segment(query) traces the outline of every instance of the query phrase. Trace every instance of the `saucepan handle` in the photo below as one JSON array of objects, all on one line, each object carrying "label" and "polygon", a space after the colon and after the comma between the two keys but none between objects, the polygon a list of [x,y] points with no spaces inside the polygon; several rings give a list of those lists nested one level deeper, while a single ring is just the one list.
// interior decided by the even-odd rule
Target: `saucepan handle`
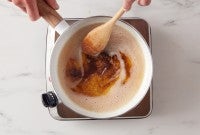
[{"label": "saucepan handle", "polygon": [[43,0],[37,0],[39,12],[43,19],[51,26],[61,35],[69,26],[69,24],[60,16],[58,12],[51,7]]},{"label": "saucepan handle", "polygon": [[42,95],[42,102],[45,107],[49,107],[52,108],[58,105],[58,99],[56,95],[53,91],[48,91],[50,92],[44,93]]}]

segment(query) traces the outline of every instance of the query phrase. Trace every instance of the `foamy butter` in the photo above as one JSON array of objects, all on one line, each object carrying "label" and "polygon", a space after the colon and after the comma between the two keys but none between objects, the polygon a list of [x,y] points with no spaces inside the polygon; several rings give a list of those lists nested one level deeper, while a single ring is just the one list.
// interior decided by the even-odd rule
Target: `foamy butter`
[{"label": "foamy butter", "polygon": [[[143,56],[142,51],[134,37],[126,30],[119,26],[115,26],[113,29],[110,40],[105,50],[110,56],[117,55],[118,59],[120,62],[120,72],[119,77],[112,87],[108,90],[110,91],[104,95],[98,96],[88,96],[81,93],[75,92],[70,89],[75,86],[73,82],[72,84],[69,79],[65,76],[66,64],[69,59],[72,58],[81,59],[74,53],[80,51],[80,45],[82,40],[89,31],[97,25],[92,26],[88,26],[80,30],[74,35],[72,37],[66,44],[60,55],[59,60],[58,68],[59,78],[62,86],[65,91],[66,95],[74,102],[81,107],[88,110],[96,112],[108,112],[113,111],[118,109],[129,102],[134,96],[137,92],[143,79],[144,66],[144,60]],[[125,68],[125,64],[120,52],[124,53],[131,61],[130,76],[126,82],[127,83],[123,83],[127,75]],[[76,82],[77,85],[80,80]]]}]

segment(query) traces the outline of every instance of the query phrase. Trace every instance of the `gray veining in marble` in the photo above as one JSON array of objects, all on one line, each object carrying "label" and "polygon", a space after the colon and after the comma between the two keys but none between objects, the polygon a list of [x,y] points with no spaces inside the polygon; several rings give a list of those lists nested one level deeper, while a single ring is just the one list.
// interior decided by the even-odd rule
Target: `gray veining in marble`
[{"label": "gray veining in marble", "polygon": [[163,25],[166,26],[173,26],[177,25],[176,22],[176,20],[169,20]]},{"label": "gray veining in marble", "polygon": [[196,64],[200,64],[200,60],[192,60],[189,62]]},{"label": "gray veining in marble", "polygon": [[24,72],[26,73],[21,73],[15,76],[18,77],[26,77],[31,75],[31,73],[29,72]]},{"label": "gray veining in marble", "polygon": [[11,127],[12,123],[12,119],[9,117],[4,113],[0,110],[0,125],[3,127]]},{"label": "gray veining in marble", "polygon": [[198,0],[164,0],[166,1],[162,1],[164,5],[176,7],[175,8],[185,9],[197,7],[200,5],[200,1]]}]

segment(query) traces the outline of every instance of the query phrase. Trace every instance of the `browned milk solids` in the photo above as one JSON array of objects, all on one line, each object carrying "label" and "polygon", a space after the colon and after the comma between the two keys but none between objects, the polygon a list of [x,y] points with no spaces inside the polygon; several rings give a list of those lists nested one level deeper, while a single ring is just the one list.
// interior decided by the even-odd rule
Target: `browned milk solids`
[{"label": "browned milk solids", "polygon": [[[72,82],[78,80],[76,79],[81,80],[76,86],[72,88],[73,91],[81,93],[90,96],[98,96],[106,94],[109,90],[109,89],[115,82],[119,77],[120,71],[120,62],[117,56],[118,55],[109,56],[107,53],[103,52],[96,56],[91,56],[84,54],[82,54],[83,62],[83,77],[82,75],[80,66],[78,66],[78,61],[74,59],[70,58],[66,66],[66,75]],[[121,55],[123,60],[124,60],[126,72],[126,77],[123,82],[124,85],[130,76],[130,73],[131,63],[129,59],[125,54],[120,52]]]},{"label": "browned milk solids", "polygon": [[90,56],[82,53],[80,48],[81,43],[86,34],[93,28],[100,24],[95,24],[83,28],[73,35],[66,44],[61,53],[59,58],[58,69],[59,78],[62,86],[65,91],[67,96],[80,106],[88,110],[91,110],[97,112],[101,112],[114,110],[122,106],[128,102],[134,96],[138,89],[143,78],[144,62],[142,53],[140,48],[132,35],[127,31],[119,26],[115,26],[111,35],[111,37],[107,47],[106,46],[105,52],[100,53],[98,56]]}]

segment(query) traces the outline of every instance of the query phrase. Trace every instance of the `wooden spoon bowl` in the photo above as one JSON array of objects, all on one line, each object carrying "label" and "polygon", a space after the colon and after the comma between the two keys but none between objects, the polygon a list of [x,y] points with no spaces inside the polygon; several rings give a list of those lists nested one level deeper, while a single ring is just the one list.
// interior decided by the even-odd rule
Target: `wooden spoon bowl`
[{"label": "wooden spoon bowl", "polygon": [[83,39],[82,46],[82,51],[87,54],[90,55],[97,55],[101,52],[103,51],[107,44],[110,38],[110,36],[112,32],[113,27],[118,19],[122,16],[125,11],[124,7],[123,9],[122,7],[115,15],[114,17],[104,24],[101,25],[95,28],[87,34],[85,38]]}]

